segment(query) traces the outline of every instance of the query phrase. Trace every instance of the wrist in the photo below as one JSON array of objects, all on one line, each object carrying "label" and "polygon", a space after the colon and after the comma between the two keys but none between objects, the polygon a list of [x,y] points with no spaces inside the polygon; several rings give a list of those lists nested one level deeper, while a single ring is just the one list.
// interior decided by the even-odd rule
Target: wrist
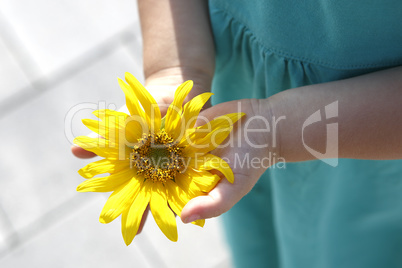
[{"label": "wrist", "polygon": [[279,114],[274,104],[273,99],[269,98],[264,99],[260,99],[256,100],[255,109],[257,115],[261,116],[262,120],[261,121],[260,128],[266,130],[266,132],[262,132],[263,136],[261,138],[267,147],[266,153],[271,157],[272,164],[276,164],[275,163],[277,159],[283,159],[281,148],[281,130],[280,125],[282,120],[287,119],[280,114]]},{"label": "wrist", "polygon": [[188,67],[177,66],[177,67],[164,68],[154,72],[150,73],[145,72],[145,85],[148,87],[156,87],[165,86],[176,87],[188,80],[192,80],[194,84],[193,88],[188,96],[186,100],[188,100],[202,93],[210,91],[213,75],[213,73],[207,72],[199,69]]}]

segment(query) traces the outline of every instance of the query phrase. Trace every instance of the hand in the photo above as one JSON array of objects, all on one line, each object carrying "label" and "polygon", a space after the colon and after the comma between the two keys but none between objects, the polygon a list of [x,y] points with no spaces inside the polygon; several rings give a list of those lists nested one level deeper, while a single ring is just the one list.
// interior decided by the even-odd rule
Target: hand
[{"label": "hand", "polygon": [[[163,117],[165,115],[170,104],[174,98],[174,94],[176,90],[179,85],[186,81],[186,80],[180,71],[175,74],[176,70],[173,70],[172,75],[167,76],[165,72],[160,76],[156,75],[152,76],[155,78],[150,78],[146,80],[145,87],[155,99],[159,106]],[[203,79],[202,80],[203,76],[198,75],[201,79],[195,81],[193,88],[190,93],[187,97],[184,102],[185,103],[197,95],[208,91],[210,87],[210,79]],[[91,158],[96,156],[96,154],[85,150],[80,147],[73,145],[71,148],[72,152],[76,157],[85,159],[86,158]],[[149,210],[149,207],[145,211],[140,224],[137,234],[141,232],[147,218]],[[210,107],[210,102],[206,102],[203,109]],[[120,110],[122,110],[127,113],[128,113],[127,109],[124,105]],[[204,85],[201,83],[205,81]]]},{"label": "hand", "polygon": [[[272,141],[271,132],[268,132],[266,122],[263,118],[269,119],[269,109],[265,105],[261,105],[261,100],[251,99],[240,100],[241,107],[241,111],[237,111],[238,101],[233,101],[219,104],[202,112],[200,116],[208,118],[210,120],[220,115],[236,112],[243,112],[247,115],[239,120],[234,127],[232,134],[222,144],[224,148],[219,148],[211,152],[227,161],[234,173],[234,183],[232,184],[223,178],[208,195],[196,197],[189,201],[182,211],[181,218],[184,223],[188,223],[200,219],[205,219],[215,217],[220,215],[227,211],[252,189],[260,177],[268,167],[267,163],[272,163],[272,159],[267,159],[276,154],[276,148],[273,149],[269,141]],[[255,131],[263,129],[267,130],[264,132]],[[253,158],[256,162],[250,162]],[[259,164],[257,163],[262,160],[265,160]]]},{"label": "hand", "polygon": [[[155,99],[159,106],[163,117],[166,113],[169,105],[173,100],[175,91],[179,85],[186,81],[185,77],[180,70],[169,70],[173,74],[168,75],[164,72],[161,74],[156,74],[154,75],[146,81],[145,86],[146,88]],[[192,76],[201,78],[196,80],[195,79],[193,88],[188,96],[183,103],[185,103],[194,97],[202,93],[209,91],[211,81],[202,75]],[[71,148],[72,153],[77,157],[83,159],[92,158],[96,156],[94,153],[85,150],[80,147],[73,145]],[[210,102],[207,102],[203,109],[209,108],[211,106]],[[127,109],[124,105],[120,110],[127,111],[128,114]]]}]

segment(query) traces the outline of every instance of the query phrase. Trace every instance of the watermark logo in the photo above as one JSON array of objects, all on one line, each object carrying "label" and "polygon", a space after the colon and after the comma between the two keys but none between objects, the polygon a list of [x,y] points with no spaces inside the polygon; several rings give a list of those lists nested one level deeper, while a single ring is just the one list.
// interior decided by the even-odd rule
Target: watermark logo
[{"label": "watermark logo", "polygon": [[[241,124],[233,125],[237,120],[236,116],[225,115],[217,117],[213,120],[206,118],[201,115],[179,120],[180,125],[175,140],[180,141],[196,151],[206,153],[214,149],[231,149],[225,151],[234,153],[225,161],[236,168],[243,169],[252,169],[261,168],[265,169],[269,167],[286,168],[286,159],[279,153],[280,141],[280,124],[288,124],[289,120],[285,115],[268,117],[263,115],[245,116]],[[89,122],[93,128],[97,128],[99,135],[93,135],[92,138],[97,138],[97,141],[89,142],[88,146],[103,148],[110,147],[118,150],[120,160],[126,159],[127,149],[130,153],[141,141],[131,137],[140,137],[139,133],[146,135],[153,132],[154,111],[152,107],[145,117],[137,115],[126,115],[122,113],[112,111],[117,107],[113,104],[106,105],[106,101],[97,103],[81,103],[71,108],[65,116],[65,136],[72,143],[74,139],[73,126],[81,123],[77,114],[84,110],[99,110],[96,114],[100,119],[98,124]],[[333,121],[338,117],[338,101],[335,101],[316,111],[305,119],[300,130],[295,129],[294,135],[301,135],[302,144],[307,151],[317,159],[333,167],[338,166],[338,123]],[[309,146],[307,140],[307,129],[318,123],[322,124],[331,119],[326,125],[326,137],[325,152],[318,151]],[[183,116],[181,110],[173,111],[175,107],[169,107],[178,117]],[[242,112],[241,102],[238,102],[237,113]],[[169,106],[159,105],[167,110]],[[163,118],[161,128],[165,127]],[[196,131],[187,131],[195,127]],[[245,147],[244,151],[236,149]],[[198,126],[194,125],[197,120]],[[156,162],[156,166],[161,165]]]},{"label": "watermark logo", "polygon": [[[325,153],[318,152],[309,146],[305,143],[304,134],[305,128],[323,120],[321,114],[321,110],[318,110],[309,116],[303,124],[302,129],[302,140],[303,144],[307,151],[311,154],[316,158],[333,167],[336,167],[338,164],[338,123],[332,123],[326,124],[326,131],[327,135],[326,142],[326,149]],[[333,103],[326,105],[324,110],[325,116],[325,120],[333,118],[338,117],[338,101],[333,102]]]}]

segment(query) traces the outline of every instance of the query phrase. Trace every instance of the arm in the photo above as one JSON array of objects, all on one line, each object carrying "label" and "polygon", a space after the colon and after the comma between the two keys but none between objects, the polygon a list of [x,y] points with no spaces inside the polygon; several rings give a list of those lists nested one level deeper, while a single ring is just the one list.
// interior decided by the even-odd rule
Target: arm
[{"label": "arm", "polygon": [[[263,101],[270,104],[274,116],[286,116],[286,119],[278,122],[278,130],[280,142],[279,154],[289,162],[311,160],[315,159],[304,147],[301,136],[303,124],[307,118],[317,110],[321,109],[322,121],[304,129],[305,143],[321,152],[326,152],[326,123],[337,122],[339,126],[338,145],[339,155],[334,151],[329,153],[331,157],[380,160],[385,159],[402,159],[402,67],[398,67],[344,80],[298,88],[285,91]],[[338,117],[333,120],[325,120],[324,107],[338,100]]]},{"label": "arm", "polygon": [[[141,25],[143,40],[144,70],[147,87],[172,85],[173,87],[171,91],[162,94],[166,94],[172,98],[174,91],[178,85],[187,80],[194,80],[195,85],[188,98],[189,99],[205,91],[209,91],[214,71],[214,66],[215,60],[213,39],[209,20],[208,7],[208,1],[202,0],[138,0]],[[167,100],[169,103],[172,99]]]},{"label": "arm", "polygon": [[[163,104],[169,104],[173,101],[174,93],[177,87],[187,80],[193,80],[194,85],[185,102],[200,94],[210,90],[212,78],[214,73],[215,59],[213,38],[209,19],[208,0],[138,0],[138,4],[143,41],[143,55],[145,82],[147,88],[161,107],[162,113],[167,111],[167,106],[161,106]],[[144,213],[138,232],[140,233],[145,223],[148,211]]]},{"label": "arm", "polygon": [[[138,4],[143,40],[143,50],[145,82],[146,87],[161,106],[161,111],[166,112],[168,104],[172,102],[176,88],[186,80],[193,80],[195,85],[185,101],[189,100],[195,96],[210,90],[214,69],[215,60],[213,38],[209,20],[208,1],[204,0],[138,0]],[[74,155],[80,158],[90,158],[96,155],[77,146],[72,146],[71,149]]]},{"label": "arm", "polygon": [[[234,131],[234,135],[231,139],[241,141],[241,146],[229,146],[216,150],[214,154],[229,160],[229,164],[234,163],[236,154],[241,155],[248,153],[253,157],[262,159],[271,153],[275,153],[277,158],[282,157],[287,162],[297,162],[317,159],[307,151],[302,140],[303,125],[307,119],[318,110],[321,110],[322,121],[304,128],[305,143],[319,152],[326,152],[326,123],[338,123],[339,127],[338,136],[338,145],[339,155],[336,155],[336,150],[329,151],[329,157],[364,159],[402,159],[402,67],[390,69],[348,79],[287,90],[266,99],[258,100],[242,100],[242,111],[247,114],[246,120],[240,121],[239,129]],[[207,196],[203,196],[192,199],[184,208],[181,216],[184,222],[189,222],[198,218],[209,218],[217,216],[227,211],[252,189],[267,167],[250,167],[246,166],[242,168],[231,165],[235,176],[234,185],[223,179]],[[255,116],[263,116],[269,123],[271,132],[252,132],[248,135],[253,144],[262,145],[268,145],[268,147],[259,149],[246,143],[244,132],[246,122]],[[237,101],[222,103],[204,111],[203,116],[211,118],[216,114],[224,114],[236,111]],[[338,101],[338,117],[325,120],[324,106]],[[266,129],[266,124],[261,120],[253,120],[247,129]],[[276,137],[272,136],[273,132],[273,118],[277,119],[282,116],[287,118],[277,122]],[[271,146],[274,137],[277,143],[276,147]]]}]

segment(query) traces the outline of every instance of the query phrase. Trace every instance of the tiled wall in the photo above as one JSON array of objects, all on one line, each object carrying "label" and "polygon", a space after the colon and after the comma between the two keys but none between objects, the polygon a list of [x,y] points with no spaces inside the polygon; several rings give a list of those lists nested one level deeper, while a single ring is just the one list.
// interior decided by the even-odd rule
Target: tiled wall
[{"label": "tiled wall", "polygon": [[120,0],[116,1],[96,0],[35,0],[0,0],[0,6],[0,267],[230,267],[229,255],[224,242],[218,220],[209,220],[203,230],[196,226],[179,224],[179,242],[173,243],[167,240],[150,217],[143,233],[135,239],[132,245],[126,247],[121,237],[119,220],[105,226],[98,222],[99,214],[108,194],[86,193],[75,193],[75,188],[82,180],[76,170],[93,160],[78,160],[70,154],[71,137],[89,133],[79,120],[91,117],[91,109],[81,109],[85,103],[91,107],[101,102],[119,107],[124,103],[124,97],[117,83],[117,77],[122,77],[127,70],[142,80],[141,40],[135,0]]}]

